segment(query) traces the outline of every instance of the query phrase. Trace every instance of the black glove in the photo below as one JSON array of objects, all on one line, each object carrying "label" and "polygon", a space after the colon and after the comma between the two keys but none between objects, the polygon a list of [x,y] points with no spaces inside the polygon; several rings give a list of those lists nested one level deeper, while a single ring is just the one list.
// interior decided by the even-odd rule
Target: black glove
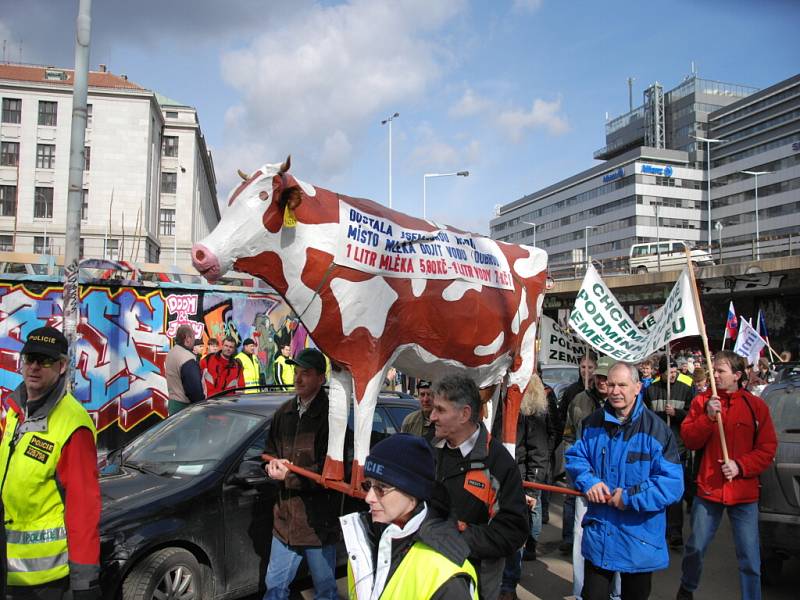
[{"label": "black glove", "polygon": [[99,586],[94,586],[87,589],[79,590],[72,590],[71,594],[73,600],[102,600],[102,595],[101,590]]}]

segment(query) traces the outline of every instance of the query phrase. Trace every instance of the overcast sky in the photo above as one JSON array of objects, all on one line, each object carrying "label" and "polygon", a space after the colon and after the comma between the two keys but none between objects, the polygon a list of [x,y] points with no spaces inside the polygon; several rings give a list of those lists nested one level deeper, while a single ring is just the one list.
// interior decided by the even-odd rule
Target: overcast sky
[{"label": "overcast sky", "polygon": [[[238,167],[247,171],[292,155],[292,171],[301,179],[344,194],[388,202],[388,129],[379,122],[396,111],[401,114],[393,123],[393,207],[421,216],[423,173],[469,170],[471,176],[428,180],[428,217],[485,234],[496,204],[505,204],[596,164],[591,153],[604,145],[604,120],[628,111],[627,77],[634,77],[634,102],[641,105],[642,89],[657,80],[669,90],[690,73],[692,60],[703,78],[763,87],[798,73],[797,25],[800,21],[800,2],[789,0],[679,0],[655,4],[635,1],[479,0],[362,0],[315,2],[308,0],[94,0],[90,65],[107,64],[111,71],[198,109],[200,122],[213,153],[222,198],[226,197]],[[5,60],[70,67],[74,64],[74,23],[78,0],[0,0],[0,40],[5,40]]]}]

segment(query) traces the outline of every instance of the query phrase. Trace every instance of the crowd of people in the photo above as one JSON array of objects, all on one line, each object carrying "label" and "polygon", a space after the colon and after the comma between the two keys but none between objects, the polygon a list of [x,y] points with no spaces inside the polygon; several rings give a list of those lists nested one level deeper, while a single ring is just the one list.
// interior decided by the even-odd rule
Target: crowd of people
[{"label": "crowd of people", "polygon": [[[671,552],[683,552],[681,580],[674,585],[678,600],[692,598],[700,583],[703,559],[725,510],[732,521],[743,598],[760,599],[758,532],[758,477],[775,456],[776,440],[768,408],[758,396],[748,391],[755,381],[742,358],[728,350],[716,354],[711,375],[691,355],[655,356],[635,366],[585,355],[580,362],[579,380],[565,389],[559,401],[549,387],[527,389],[520,409],[515,456],[511,457],[478,417],[481,405],[477,389],[469,378],[449,376],[437,382],[417,381],[420,409],[406,416],[402,432],[374,446],[365,467],[368,513],[342,516],[341,525],[348,550],[350,598],[483,598],[515,600],[523,562],[536,559],[537,541],[548,510],[548,494],[522,487],[522,481],[548,483],[556,474],[560,447],[568,480],[582,495],[565,497],[561,551],[572,555],[576,598],[649,598],[653,572],[668,567]],[[299,466],[318,469],[325,452],[321,450]],[[716,420],[721,419],[729,454],[724,460]],[[412,566],[423,560],[438,567],[429,574]],[[266,598],[287,598],[269,585]],[[688,539],[684,542],[684,514],[689,513]]]},{"label": "crowd of people", "polygon": [[[569,483],[581,494],[564,504],[562,552],[572,553],[575,596],[585,599],[647,599],[650,594],[653,572],[668,567],[670,552],[682,550],[681,579],[675,585],[677,600],[691,599],[700,585],[704,559],[725,511],[732,523],[742,598],[759,599],[761,594],[758,525],[759,476],[775,457],[777,441],[768,406],[747,388],[771,377],[758,366],[754,377],[741,357],[727,350],[716,353],[711,374],[681,357],[660,356],[633,365],[587,355],[580,360],[579,379],[558,398],[536,378],[524,393],[517,425],[517,444],[512,456],[482,419],[482,401],[476,384],[467,376],[448,375],[435,382],[418,381],[420,408],[405,419],[401,432],[374,444],[363,467],[362,487],[369,510],[339,517],[340,502],[333,491],[291,471],[294,465],[321,474],[328,446],[328,398],[324,386],[329,365],[320,351],[310,347],[281,360],[282,369],[291,369],[294,395],[275,412],[267,435],[265,471],[278,484],[264,600],[286,599],[301,562],[306,560],[317,598],[338,598],[335,569],[337,541],[343,538],[347,550],[349,598],[489,599],[514,600],[524,560],[535,560],[543,520],[547,519],[547,494],[523,487],[523,481],[550,483],[558,470],[560,446]],[[81,405],[66,389],[67,341],[59,331],[47,326],[30,333],[21,352],[23,383],[10,395],[0,447],[0,475],[5,516],[8,598],[99,598],[99,506],[94,423]],[[180,327],[166,364],[172,413],[214,390],[264,384],[252,340],[245,340],[238,355],[236,341],[227,337],[219,350],[200,358],[191,328]],[[688,539],[683,539],[685,510],[689,511]]]}]

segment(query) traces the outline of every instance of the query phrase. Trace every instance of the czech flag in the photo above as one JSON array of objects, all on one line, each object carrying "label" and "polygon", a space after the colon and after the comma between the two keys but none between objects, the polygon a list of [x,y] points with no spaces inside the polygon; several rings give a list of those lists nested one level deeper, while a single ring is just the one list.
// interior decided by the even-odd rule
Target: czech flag
[{"label": "czech flag", "polygon": [[[763,312],[760,308],[758,312],[757,327],[757,333],[769,344],[768,332],[767,329]],[[766,353],[766,347],[761,350],[761,354],[763,357]]]},{"label": "czech flag", "polygon": [[733,303],[731,300],[729,307],[727,319],[725,329],[724,340],[729,339],[736,340],[738,335],[738,322]]}]

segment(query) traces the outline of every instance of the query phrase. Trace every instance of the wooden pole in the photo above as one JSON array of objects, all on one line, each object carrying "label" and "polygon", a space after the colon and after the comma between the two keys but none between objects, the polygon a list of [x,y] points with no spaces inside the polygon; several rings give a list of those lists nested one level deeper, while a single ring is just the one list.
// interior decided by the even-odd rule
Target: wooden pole
[{"label": "wooden pole", "polygon": [[[694,307],[699,329],[703,343],[705,356],[709,375],[708,379],[711,386],[713,396],[718,396],[715,380],[713,376],[713,364],[711,358],[705,325],[700,305],[699,298],[690,251],[688,248],[685,249],[690,282],[692,290]],[[716,420],[720,437],[723,459],[727,462],[729,458],[723,424],[721,418],[721,413],[719,413]]]},{"label": "wooden pole", "polygon": [[[326,488],[335,490],[360,499],[364,499],[367,495],[360,490],[353,490],[348,482],[323,479],[320,474],[295,465],[288,461],[286,464],[288,470],[296,474],[307,478]],[[265,453],[261,455],[262,459],[268,462],[276,458]]]},{"label": "wooden pole", "polygon": [[571,488],[558,486],[527,481],[523,480],[523,488],[535,489],[568,495],[579,496],[584,496],[581,492]]}]

